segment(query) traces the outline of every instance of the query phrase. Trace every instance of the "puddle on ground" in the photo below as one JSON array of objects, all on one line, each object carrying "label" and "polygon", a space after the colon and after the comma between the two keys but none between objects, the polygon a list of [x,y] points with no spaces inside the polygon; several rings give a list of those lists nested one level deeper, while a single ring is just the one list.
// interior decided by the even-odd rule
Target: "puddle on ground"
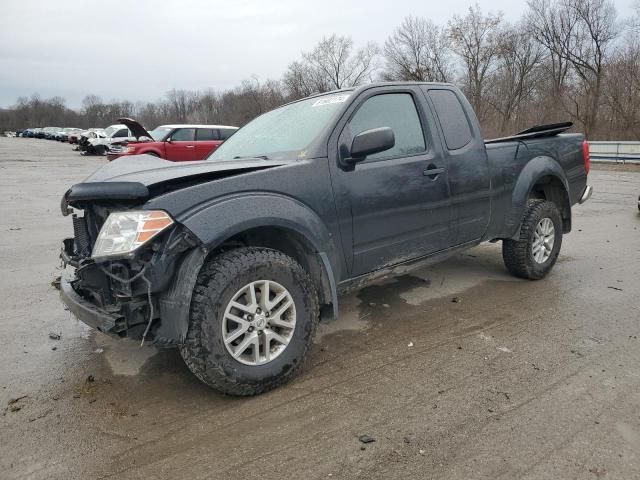
[{"label": "puddle on ground", "polygon": [[96,334],[95,339],[96,347],[98,351],[94,353],[103,357],[114,375],[134,376],[139,374],[142,368],[149,359],[155,356],[159,352],[156,348],[148,345],[140,346],[140,343],[132,340],[124,339],[120,340],[111,338],[105,335],[100,334]]},{"label": "puddle on ground", "polygon": [[[480,246],[446,261],[405,275],[387,278],[351,294],[339,298],[340,304],[340,319],[320,323],[316,340],[333,333],[341,331],[366,331],[370,326],[370,321],[374,311],[386,311],[392,314],[399,308],[416,307],[435,299],[458,296],[467,290],[480,285],[487,281],[521,281],[507,274],[502,263],[499,246],[490,244]],[[458,300],[463,302],[463,296]]]}]

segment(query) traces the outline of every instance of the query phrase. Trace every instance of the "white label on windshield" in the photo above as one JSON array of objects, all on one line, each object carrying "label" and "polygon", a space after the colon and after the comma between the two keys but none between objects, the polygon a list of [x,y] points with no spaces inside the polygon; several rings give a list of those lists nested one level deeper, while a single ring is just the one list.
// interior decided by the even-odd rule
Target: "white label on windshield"
[{"label": "white label on windshield", "polygon": [[337,95],[319,99],[315,101],[312,105],[312,107],[315,107],[345,102],[348,98],[350,94],[345,94],[341,95]]}]

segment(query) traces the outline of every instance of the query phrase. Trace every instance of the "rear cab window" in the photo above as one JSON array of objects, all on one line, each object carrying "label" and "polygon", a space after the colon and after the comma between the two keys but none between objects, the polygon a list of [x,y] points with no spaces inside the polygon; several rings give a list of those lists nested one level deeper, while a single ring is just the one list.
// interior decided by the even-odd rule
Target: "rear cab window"
[{"label": "rear cab window", "polygon": [[422,125],[412,95],[408,93],[383,93],[369,98],[359,107],[349,123],[352,138],[363,131],[383,127],[389,127],[394,131],[395,139],[395,144],[393,148],[373,155],[369,155],[365,161],[372,161],[391,158],[409,156],[425,152],[426,146]]},{"label": "rear cab window", "polygon": [[471,142],[473,137],[471,127],[462,105],[458,97],[453,91],[441,89],[433,89],[428,91],[429,96],[433,102],[438,120],[442,128],[446,145],[448,150],[457,150],[463,148]]}]

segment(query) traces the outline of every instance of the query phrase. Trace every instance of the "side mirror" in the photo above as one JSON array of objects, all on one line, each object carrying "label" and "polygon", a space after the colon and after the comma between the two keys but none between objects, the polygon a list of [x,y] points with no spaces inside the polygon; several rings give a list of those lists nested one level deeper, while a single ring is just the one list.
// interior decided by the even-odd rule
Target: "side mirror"
[{"label": "side mirror", "polygon": [[168,138],[164,141],[167,143],[172,143],[172,141],[171,137]]},{"label": "side mirror", "polygon": [[388,127],[382,127],[364,131],[355,136],[353,139],[348,158],[343,159],[345,170],[354,170],[355,164],[365,160],[367,156],[388,150],[395,145],[395,136],[393,130]]}]

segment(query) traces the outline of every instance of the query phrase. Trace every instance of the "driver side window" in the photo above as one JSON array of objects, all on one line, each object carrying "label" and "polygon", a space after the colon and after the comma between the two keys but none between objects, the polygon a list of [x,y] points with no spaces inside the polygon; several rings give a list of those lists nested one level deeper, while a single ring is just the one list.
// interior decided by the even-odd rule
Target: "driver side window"
[{"label": "driver side window", "polygon": [[393,130],[395,137],[395,144],[393,148],[367,157],[366,161],[407,156],[425,152],[426,146],[423,131],[416,107],[411,94],[407,93],[388,93],[374,96],[365,101],[352,118],[349,125],[352,137],[366,130],[382,127],[389,127]]}]

